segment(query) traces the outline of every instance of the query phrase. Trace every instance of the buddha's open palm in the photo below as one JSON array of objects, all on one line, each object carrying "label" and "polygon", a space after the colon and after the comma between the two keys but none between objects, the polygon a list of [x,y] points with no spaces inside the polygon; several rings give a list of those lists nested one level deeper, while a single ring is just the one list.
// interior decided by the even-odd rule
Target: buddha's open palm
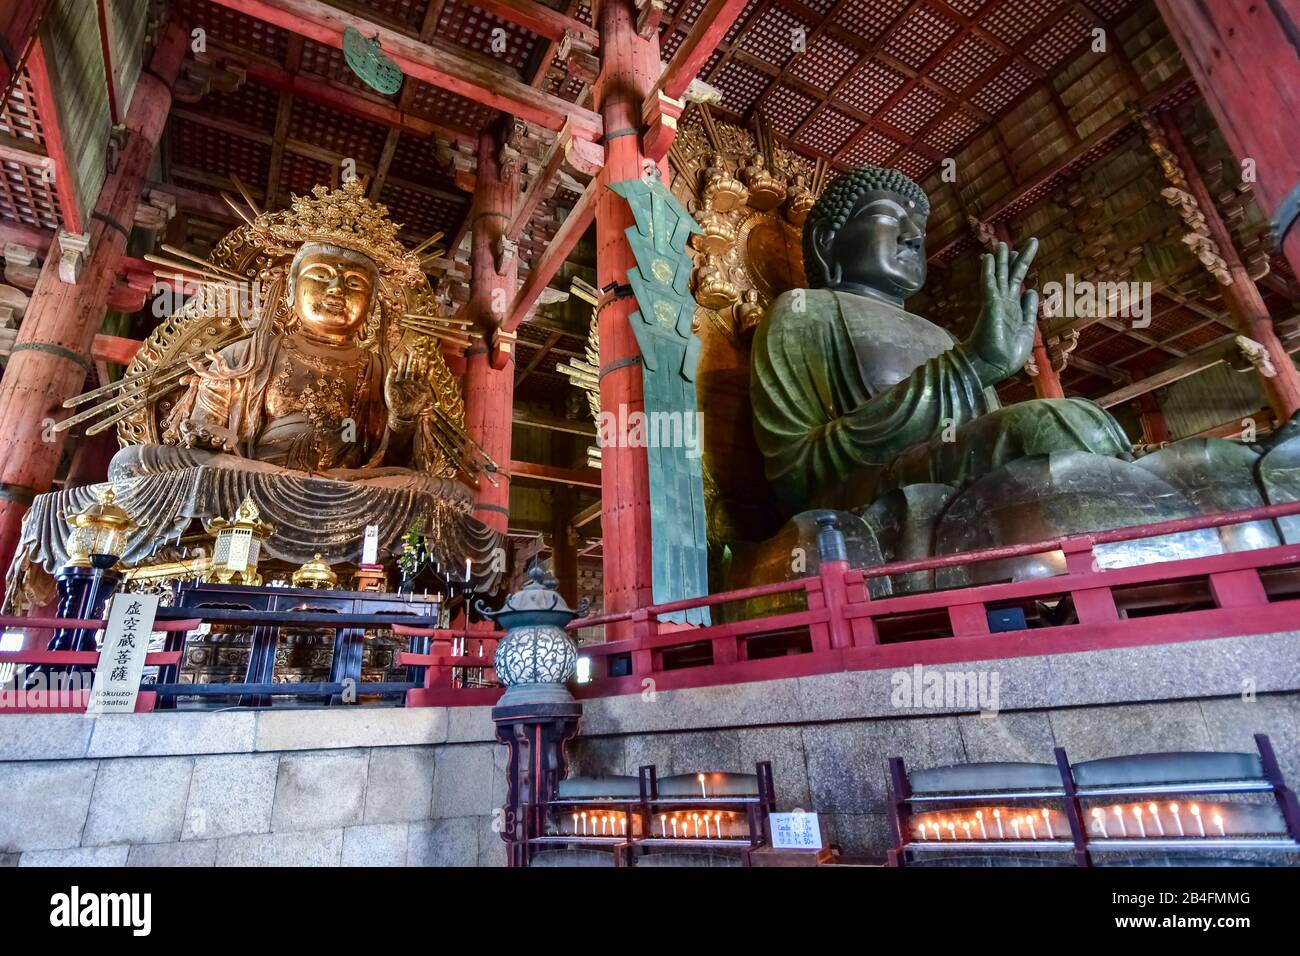
[{"label": "buddha's open palm", "polygon": [[996,385],[1023,367],[1032,351],[1039,299],[1037,291],[1020,292],[1020,287],[1036,254],[1039,241],[1031,237],[1021,251],[1010,252],[1006,243],[998,242],[994,252],[981,257],[981,281],[983,304],[971,336],[966,344],[968,354],[985,386]]},{"label": "buddha's open palm", "polygon": [[435,396],[430,379],[428,357],[418,351],[403,350],[390,367],[384,383],[385,400],[391,417],[406,422],[412,422],[426,412],[434,404]]}]

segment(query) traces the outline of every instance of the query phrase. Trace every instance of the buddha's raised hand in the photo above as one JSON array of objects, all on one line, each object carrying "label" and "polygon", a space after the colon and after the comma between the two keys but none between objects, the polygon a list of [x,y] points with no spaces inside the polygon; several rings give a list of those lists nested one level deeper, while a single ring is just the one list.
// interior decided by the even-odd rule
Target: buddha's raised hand
[{"label": "buddha's raised hand", "polygon": [[384,394],[390,417],[390,426],[399,426],[412,423],[427,411],[434,403],[436,398],[429,375],[429,365],[427,357],[418,350],[402,350],[390,367],[384,383]]},{"label": "buddha's raised hand", "polygon": [[994,252],[981,257],[981,287],[983,303],[973,331],[964,347],[985,387],[1000,383],[1024,366],[1032,350],[1038,305],[1038,293],[1032,289],[1021,294],[1020,287],[1036,254],[1039,240],[1031,237],[1021,251],[1010,252],[1006,243],[998,242]]}]

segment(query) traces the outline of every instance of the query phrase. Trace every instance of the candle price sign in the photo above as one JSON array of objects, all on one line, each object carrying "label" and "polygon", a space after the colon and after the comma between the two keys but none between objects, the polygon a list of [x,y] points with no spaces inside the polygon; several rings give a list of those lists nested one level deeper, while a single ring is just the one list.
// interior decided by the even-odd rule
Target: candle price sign
[{"label": "candle price sign", "polygon": [[149,642],[159,601],[159,595],[141,594],[118,594],[111,599],[101,652],[93,686],[86,710],[88,716],[134,712]]},{"label": "candle price sign", "polygon": [[769,813],[773,849],[781,849],[819,850],[822,846],[820,826],[817,813],[798,811],[790,813]]}]

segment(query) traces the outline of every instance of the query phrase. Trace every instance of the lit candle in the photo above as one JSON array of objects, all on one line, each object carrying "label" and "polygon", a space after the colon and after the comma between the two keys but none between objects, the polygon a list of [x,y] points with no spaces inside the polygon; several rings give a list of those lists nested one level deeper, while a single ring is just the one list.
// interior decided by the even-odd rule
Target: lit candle
[{"label": "lit candle", "polygon": [[1158,831],[1158,835],[1163,837],[1165,833],[1162,822],[1160,818],[1157,804],[1153,802],[1148,805],[1148,810],[1154,821]]},{"label": "lit candle", "polygon": [[693,815],[694,833],[694,837],[697,838],[699,837],[699,814],[697,813]]},{"label": "lit candle", "polygon": [[608,815],[601,815],[601,834],[602,836],[606,835],[606,829],[608,822]]},{"label": "lit candle", "polygon": [[925,826],[923,823],[918,829],[918,838],[924,841],[926,832]]},{"label": "lit candle", "polygon": [[1117,805],[1112,809],[1120,828],[1122,837],[1127,837],[1127,832],[1123,817],[1122,808]]},{"label": "lit candle", "polygon": [[1047,830],[1048,839],[1054,839],[1054,834],[1049,815],[1050,811],[1046,808],[1042,808],[1041,815]]},{"label": "lit candle", "polygon": [[956,838],[955,829],[956,831],[956,825],[952,821],[948,821],[947,826],[951,838],[955,840]]},{"label": "lit candle", "polygon": [[1014,833],[1016,839],[1020,839],[1020,818],[1015,818],[1017,819],[1012,820],[1012,824]]},{"label": "lit candle", "polygon": [[997,824],[999,839],[1004,839],[1005,837],[1003,826],[1000,815],[1000,810],[995,808],[993,815]]},{"label": "lit candle", "polygon": [[1226,837],[1226,832],[1224,826],[1223,817],[1217,811],[1212,818],[1214,823],[1218,829],[1221,837]]},{"label": "lit candle", "polygon": [[702,773],[698,773],[697,778],[701,787],[702,797],[707,798],[707,793],[705,785],[705,775]]},{"label": "lit candle", "polygon": [[1030,831],[1031,839],[1037,839],[1034,817],[1032,813],[1027,815],[1025,819],[1027,825]]},{"label": "lit candle", "polygon": [[581,814],[583,834],[587,836],[587,814],[584,810]]},{"label": "lit candle", "polygon": [[667,819],[665,814],[661,814],[661,837],[666,838],[667,836]]},{"label": "lit candle", "polygon": [[573,833],[577,835],[578,829],[578,825],[579,817],[577,813],[573,813]]},{"label": "lit candle", "polygon": [[1145,839],[1146,833],[1143,818],[1143,809],[1141,805],[1135,805],[1133,808],[1133,814],[1136,820],[1139,830],[1140,836]]},{"label": "lit candle", "polygon": [[626,813],[622,815],[621,821],[622,835],[626,837],[627,829],[627,815]]},{"label": "lit candle", "polygon": [[965,821],[962,825],[964,833],[966,839],[971,839],[971,825],[969,821]]},{"label": "lit candle", "polygon": [[703,817],[705,828],[705,835],[707,839],[712,837],[710,830],[710,818],[708,813],[705,813]]},{"label": "lit candle", "polygon": [[1101,837],[1107,837],[1108,833],[1106,829],[1104,811],[1100,808],[1093,808],[1092,813],[1094,823],[1100,832]]},{"label": "lit candle", "polygon": [[1189,806],[1191,814],[1195,817],[1200,836],[1205,838],[1206,834],[1200,812],[1200,807],[1194,803]]},{"label": "lit candle", "polygon": [[673,817],[672,824],[674,839],[678,838],[678,820],[676,816]]},{"label": "lit candle", "polygon": [[935,832],[936,839],[942,840],[941,831],[937,824],[931,821],[931,826]]},{"label": "lit candle", "polygon": [[1181,822],[1179,804],[1175,803],[1170,803],[1170,811],[1174,817],[1178,832],[1179,837],[1185,836],[1184,828]]},{"label": "lit candle", "polygon": [[987,840],[988,837],[983,818],[983,810],[977,810],[976,816],[980,829],[982,839]]},{"label": "lit candle", "polygon": [[722,827],[722,816],[721,812],[717,812],[714,817],[715,827],[718,838],[722,838],[723,834]]}]

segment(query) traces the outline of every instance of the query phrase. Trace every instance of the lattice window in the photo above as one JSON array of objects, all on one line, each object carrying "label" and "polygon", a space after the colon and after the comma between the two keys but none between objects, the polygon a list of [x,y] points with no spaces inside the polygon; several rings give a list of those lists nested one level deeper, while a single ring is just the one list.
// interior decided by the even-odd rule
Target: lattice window
[{"label": "lattice window", "polygon": [[733,59],[727,63],[715,84],[724,91],[721,106],[740,115],[746,115],[770,83],[770,76],[739,61]]},{"label": "lattice window", "polygon": [[1009,62],[1004,70],[989,80],[982,90],[971,99],[973,105],[992,114],[997,114],[1033,84],[1034,78],[1027,70],[1013,62]]},{"label": "lattice window", "polygon": [[777,86],[762,104],[763,114],[772,129],[783,135],[788,136],[806,119],[818,102],[816,98],[791,87]]},{"label": "lattice window", "polygon": [[897,151],[899,144],[889,137],[876,130],[869,130],[843,154],[842,160],[852,166],[868,163],[882,164]]},{"label": "lattice window", "polygon": [[34,99],[29,74],[24,69],[16,79],[8,99],[0,105],[0,131],[17,139],[29,139],[44,146],[45,139],[39,108]]},{"label": "lattice window", "polygon": [[0,164],[0,219],[19,222],[27,225],[48,228],[58,228],[61,224],[61,213],[56,194],[52,187],[44,182],[41,168],[3,160]]},{"label": "lattice window", "polygon": [[1046,18],[1061,6],[1064,0],[1018,0],[1014,3],[1003,3],[993,6],[981,25],[1003,42],[1012,46],[1038,28]]},{"label": "lattice window", "polygon": [[884,51],[896,57],[913,68],[918,69],[929,60],[934,53],[958,31],[958,26],[953,20],[922,5],[903,22],[884,46]]},{"label": "lattice window", "polygon": [[933,160],[926,156],[915,152],[909,152],[896,162],[896,168],[914,180],[920,179],[933,165]]},{"label": "lattice window", "polygon": [[1084,40],[1090,36],[1091,26],[1074,14],[1070,13],[1054,24],[1030,46],[1026,53],[1028,59],[1045,70],[1051,71],[1063,62]]},{"label": "lattice window", "polygon": [[903,74],[873,59],[851,77],[840,92],[840,98],[847,104],[866,113],[871,113],[900,89],[907,79]]},{"label": "lattice window", "polygon": [[265,184],[270,162],[271,146],[188,120],[172,117],[171,122],[172,165],[184,167],[221,177],[235,174],[246,184],[261,187]]},{"label": "lattice window", "polygon": [[405,26],[413,32],[419,32],[429,0],[367,0],[366,5],[371,12],[381,15],[375,19],[381,19]]},{"label": "lattice window", "polygon": [[[535,45],[543,41],[524,29],[485,12],[461,0],[449,0],[437,29],[437,34],[497,60],[516,69],[524,69]],[[504,52],[496,53],[491,50],[492,32],[498,28],[504,31],[506,46]]]},{"label": "lattice window", "polygon": [[[496,111],[445,89],[416,81],[418,85],[409,103],[409,111],[415,115],[466,129],[476,129],[486,125],[493,119]],[[414,82],[408,78],[406,82]]]},{"label": "lattice window", "polygon": [[884,115],[886,122],[905,133],[914,134],[933,119],[944,107],[946,101],[941,95],[926,87],[918,85],[911,90]]},{"label": "lattice window", "polygon": [[977,35],[972,34],[965,37],[933,67],[929,74],[930,78],[945,88],[955,93],[962,93],[978,77],[996,62],[1000,54],[992,45]]},{"label": "lattice window", "polygon": [[665,62],[669,61],[687,35],[686,33],[674,30],[670,30],[666,28],[664,32],[669,35],[660,37],[660,56]]},{"label": "lattice window", "polygon": [[277,90],[249,81],[232,92],[225,92],[215,89],[204,97],[197,108],[205,114],[219,116],[268,133],[274,132],[281,94]]},{"label": "lattice window", "polygon": [[238,48],[256,53],[280,63],[285,60],[288,35],[286,31],[236,11],[200,0],[178,0],[175,6],[176,17],[190,32],[195,28],[203,28],[208,34],[209,41],[215,39]]},{"label": "lattice window", "polygon": [[781,7],[768,8],[751,21],[739,43],[740,47],[759,59],[776,67],[783,67],[794,54],[794,30],[801,28],[805,31],[805,41],[812,28],[811,24]]},{"label": "lattice window", "polygon": [[298,195],[309,195],[315,185],[333,185],[336,179],[336,167],[327,163],[286,151],[283,156],[278,191]]},{"label": "lattice window", "polygon": [[378,161],[387,137],[387,128],[339,112],[298,98],[294,103],[289,126],[290,138],[321,147],[341,156],[352,158],[365,165],[374,166]]},{"label": "lattice window", "polygon": [[818,90],[828,93],[861,56],[860,51],[829,34],[822,34],[809,45],[807,52],[797,60],[791,70],[791,74],[805,81]]},{"label": "lattice window", "polygon": [[980,127],[979,121],[963,110],[958,110],[940,122],[925,138],[925,142],[937,151],[949,156],[971,135]]},{"label": "lattice window", "polygon": [[848,2],[838,13],[834,22],[848,30],[863,40],[869,42],[877,42],[885,28],[897,18],[911,0],[871,0],[871,2]]},{"label": "lattice window", "polygon": [[860,128],[862,124],[855,118],[832,108],[823,109],[799,136],[799,143],[830,156],[836,155]]}]

